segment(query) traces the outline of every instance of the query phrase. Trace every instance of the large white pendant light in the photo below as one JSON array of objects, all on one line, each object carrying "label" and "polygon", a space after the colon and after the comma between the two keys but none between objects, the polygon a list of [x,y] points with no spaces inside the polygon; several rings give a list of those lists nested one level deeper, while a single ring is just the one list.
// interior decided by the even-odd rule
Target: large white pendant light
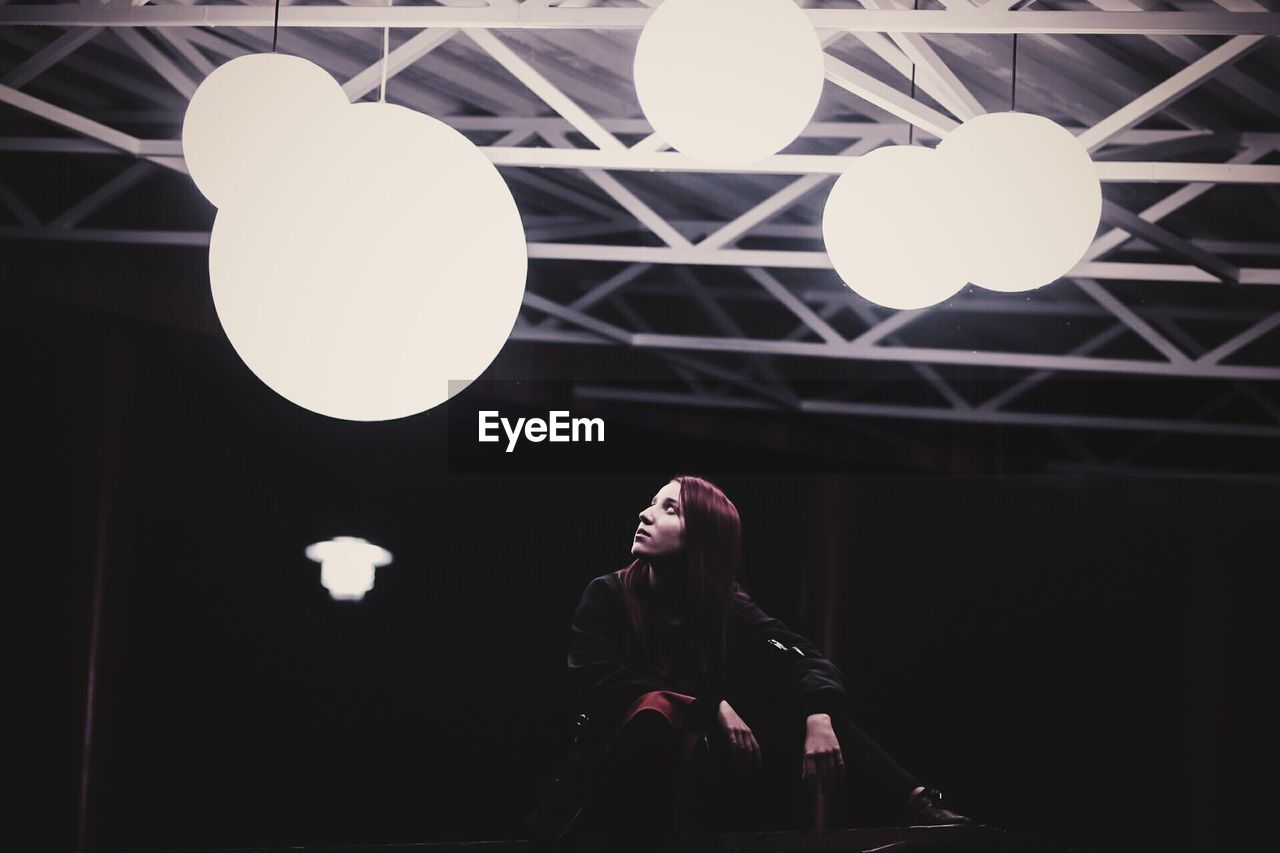
[{"label": "large white pendant light", "polygon": [[294,403],[324,415],[358,421],[386,420],[414,414],[442,403],[483,372],[505,343],[522,301],[528,266],[523,226],[511,192],[491,162],[464,136],[436,119],[383,102],[332,106],[333,78],[304,60],[271,54],[238,58],[217,69],[198,89],[187,112],[183,140],[196,157],[188,162],[197,185],[219,208],[210,243],[210,277],[217,314],[236,352],[263,382]]},{"label": "large white pendant light", "polygon": [[804,12],[791,0],[667,0],[651,14],[640,36],[635,56],[634,83],[643,112],[660,137],[675,149],[697,160],[717,165],[742,165],[768,157],[792,142],[810,121],[818,102],[824,80],[824,60],[819,40]]},{"label": "large white pendant light", "polygon": [[830,193],[823,212],[822,232],[829,257],[838,275],[855,292],[878,305],[898,309],[915,309],[932,305],[956,293],[966,282],[965,272],[957,262],[959,234],[949,188],[950,176],[938,151],[918,146],[887,146],[861,157],[838,178]]},{"label": "large white pendant light", "polygon": [[954,179],[953,189],[961,214],[958,220],[965,233],[963,257],[957,259],[972,283],[994,291],[1014,292],[1035,289],[1064,275],[1081,259],[1097,232],[1101,211],[1101,189],[1095,163],[1073,134],[1048,118],[1028,113],[1006,112],[981,115],[965,122],[947,136],[937,147]]},{"label": "large white pendant light", "polygon": [[835,182],[823,215],[823,238],[834,269],[850,288],[876,304],[901,309],[926,307],[953,295],[967,282],[995,291],[1014,292],[1038,288],[1064,275],[1082,258],[1096,233],[1101,213],[1101,190],[1096,168],[1088,153],[1068,130],[1039,115],[1011,112],[982,115],[961,124],[933,150],[917,146],[885,146],[861,158]]}]

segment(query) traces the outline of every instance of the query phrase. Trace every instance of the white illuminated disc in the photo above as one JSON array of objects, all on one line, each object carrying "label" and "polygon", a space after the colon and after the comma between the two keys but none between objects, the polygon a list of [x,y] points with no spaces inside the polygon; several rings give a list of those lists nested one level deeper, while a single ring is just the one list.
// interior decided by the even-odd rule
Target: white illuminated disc
[{"label": "white illuminated disc", "polygon": [[819,40],[806,16],[792,0],[667,0],[651,14],[640,36],[635,57],[634,75],[637,94],[645,115],[658,134],[676,150],[707,163],[727,165],[747,164],[774,154],[795,139],[811,119],[818,102],[824,78],[824,62]]},{"label": "white illuminated disc", "polygon": [[280,167],[313,141],[317,127],[331,112],[348,107],[349,101],[339,84],[319,66],[298,57],[276,54],[253,54],[231,60],[213,71],[198,87],[186,111],[182,133],[183,154],[190,173],[199,190],[219,209],[231,203],[257,204],[263,195],[272,192],[272,179]]},{"label": "white illuminated disc", "polygon": [[992,290],[1010,292],[1033,289],[1061,277],[1079,261],[1096,235],[1101,213],[1101,190],[1096,168],[1088,152],[1070,132],[1045,117],[1023,113],[993,113],[965,121],[937,147],[957,181],[956,191],[965,211],[962,224],[968,229],[967,249],[963,264],[973,283]]},{"label": "white illuminated disc", "polygon": [[506,342],[522,301],[527,270],[526,244],[520,216],[508,187],[490,161],[459,132],[421,113],[389,104],[363,103],[336,112],[309,145],[300,146],[275,180],[279,193],[259,204],[220,209],[210,240],[210,280],[217,314],[236,352],[263,382],[299,406],[333,417],[360,421],[387,420],[420,412],[440,404],[482,373]]},{"label": "white illuminated disc", "polygon": [[935,150],[917,146],[888,146],[861,157],[835,182],[824,209],[822,229],[827,252],[837,273],[852,290],[872,302],[895,309],[914,309],[932,305],[956,293],[966,282],[964,270],[958,265],[955,243],[958,237],[943,160]]}]

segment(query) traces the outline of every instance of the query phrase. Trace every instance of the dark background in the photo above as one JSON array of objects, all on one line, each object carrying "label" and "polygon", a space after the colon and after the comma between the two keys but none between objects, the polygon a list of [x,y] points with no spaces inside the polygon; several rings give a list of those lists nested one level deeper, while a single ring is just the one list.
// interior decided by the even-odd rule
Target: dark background
[{"label": "dark background", "polygon": [[[1037,434],[938,428],[952,468],[919,473],[872,449],[839,458],[790,454],[749,441],[749,416],[723,414],[724,440],[705,438],[707,415],[613,415],[627,450],[555,471],[482,474],[455,463],[445,409],[386,424],[350,424],[310,414],[276,396],[251,376],[220,337],[193,335],[16,292],[2,321],[12,497],[10,697],[26,717],[10,736],[25,760],[12,764],[31,805],[21,810],[47,850],[74,848],[96,579],[100,590],[86,847],[99,851],[515,837],[564,746],[568,719],[563,666],[568,620],[588,579],[623,566],[636,514],[671,473],[696,472],[717,480],[741,508],[747,535],[746,585],[763,607],[821,643],[846,673],[868,729],[914,773],[945,788],[954,807],[985,821],[1092,850],[1219,850],[1230,828],[1260,806],[1234,768],[1257,748],[1242,715],[1255,685],[1270,678],[1269,644],[1258,642],[1260,585],[1275,568],[1275,487],[1241,482],[1023,475],[1013,449]],[[362,604],[330,602],[304,546],[340,534],[364,536],[396,555]],[[487,404],[500,389],[479,385],[455,406]],[[511,372],[528,351],[513,346],[494,368]],[[510,409],[543,403],[535,389]]]}]

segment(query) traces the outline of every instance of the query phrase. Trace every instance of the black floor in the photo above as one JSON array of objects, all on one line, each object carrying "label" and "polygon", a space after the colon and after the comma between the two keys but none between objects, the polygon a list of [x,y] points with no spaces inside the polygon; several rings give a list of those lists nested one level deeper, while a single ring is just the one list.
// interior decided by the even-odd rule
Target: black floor
[{"label": "black floor", "polygon": [[[806,853],[810,851],[828,851],[832,853],[901,853],[914,850],[947,851],[1000,851],[1004,853],[1063,853],[1063,848],[1043,846],[1030,840],[1017,839],[999,829],[978,825],[948,825],[924,827],[894,827],[817,831],[769,832],[684,837],[676,853]],[[535,853],[537,847],[526,841],[456,842],[361,846],[321,846],[278,848],[248,848],[196,851],[186,853],[338,853]]]}]

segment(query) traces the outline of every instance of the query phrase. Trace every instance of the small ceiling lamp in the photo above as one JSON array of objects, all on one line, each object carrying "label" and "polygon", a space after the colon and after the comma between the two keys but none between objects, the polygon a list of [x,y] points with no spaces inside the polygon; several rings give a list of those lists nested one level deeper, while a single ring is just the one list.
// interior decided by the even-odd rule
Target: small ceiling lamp
[{"label": "small ceiling lamp", "polygon": [[231,344],[250,369],[273,390],[302,407],[332,417],[358,421],[388,420],[419,413],[446,401],[484,371],[503,346],[518,315],[528,270],[523,224],[509,189],[491,162],[462,134],[426,115],[384,102],[332,105],[332,90],[342,91],[326,72],[294,56],[260,55],[233,60],[211,73],[193,97],[184,126],[184,141],[197,155],[189,164],[197,185],[219,208],[210,241],[210,277],[215,308]]},{"label": "small ceiling lamp", "polygon": [[972,283],[994,291],[1013,292],[1035,289],[1064,275],[1082,258],[1096,234],[1101,216],[1101,189],[1097,170],[1088,152],[1069,131],[1044,116],[1004,111],[971,118],[947,135],[937,148],[954,180],[953,188],[961,215],[958,221],[965,232],[962,256],[957,258]]},{"label": "small ceiling lamp", "polygon": [[964,271],[956,264],[956,242],[959,237],[947,187],[949,180],[942,157],[934,150],[917,146],[885,146],[859,158],[836,181],[825,205],[821,228],[829,257],[838,275],[855,292],[878,305],[898,309],[915,309],[930,306],[958,292],[966,282]]},{"label": "small ceiling lamp", "polygon": [[635,56],[634,81],[642,110],[657,133],[675,149],[697,160],[716,165],[742,165],[768,157],[792,142],[810,121],[818,102],[824,80],[824,60],[818,37],[804,12],[791,0],[666,0],[650,16],[640,36]]},{"label": "small ceiling lamp", "polygon": [[321,564],[321,584],[327,589],[334,600],[347,601],[360,601],[374,586],[376,569],[390,564],[393,558],[389,552],[358,537],[338,536],[331,540],[310,545],[304,551],[308,558]]},{"label": "small ceiling lamp", "polygon": [[340,85],[324,69],[302,58],[277,54],[253,54],[231,60],[214,71],[197,88],[186,111],[182,131],[182,148],[187,167],[200,192],[220,209],[233,205],[254,207],[273,197],[273,177],[315,138],[318,127],[334,113],[350,104]]}]

